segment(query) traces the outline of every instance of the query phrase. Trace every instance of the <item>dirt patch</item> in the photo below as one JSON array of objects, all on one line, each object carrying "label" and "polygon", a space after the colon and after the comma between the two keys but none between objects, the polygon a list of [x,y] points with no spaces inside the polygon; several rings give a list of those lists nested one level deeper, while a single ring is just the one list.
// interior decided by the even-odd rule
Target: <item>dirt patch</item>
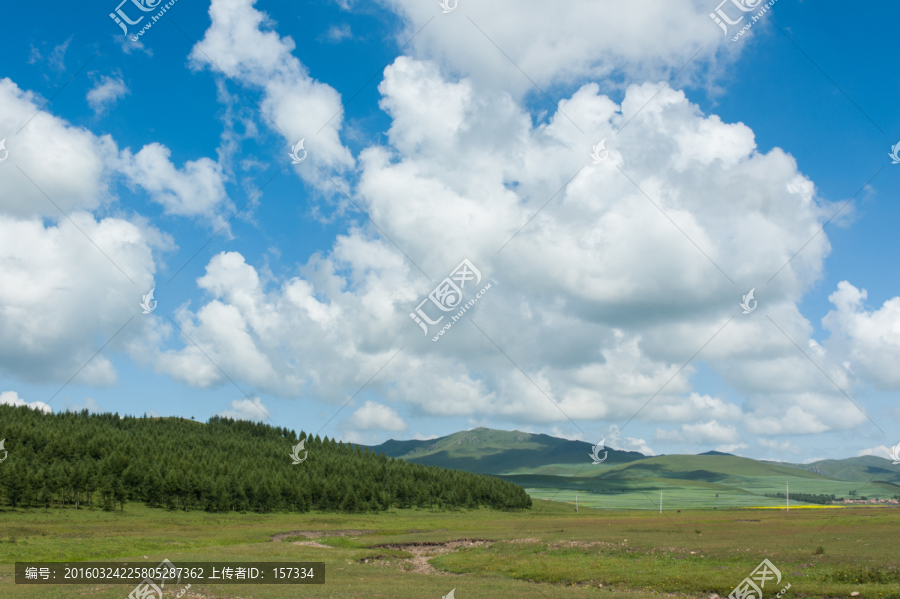
[{"label": "dirt patch", "polygon": [[[413,554],[412,558],[399,561],[400,568],[406,571],[424,574],[441,575],[452,575],[452,574],[439,571],[430,564],[430,559],[463,549],[481,546],[489,546],[496,541],[485,539],[472,539],[464,538],[446,542],[417,542],[401,544],[388,544],[373,546],[372,550],[378,548],[400,550]],[[368,563],[389,566],[393,566],[399,562],[395,560],[387,560],[385,555],[373,555],[360,559],[360,563]]]},{"label": "dirt patch", "polygon": [[517,539],[504,541],[513,544],[522,543],[537,543],[541,542],[541,539],[535,538],[525,538],[521,539]]},{"label": "dirt patch", "polygon": [[343,529],[341,530],[308,530],[294,531],[273,535],[271,538],[273,542],[280,542],[285,538],[302,536],[307,538],[314,539],[328,537],[335,537],[358,536],[375,532],[371,530],[363,530]]},{"label": "dirt patch", "polygon": [[321,548],[332,548],[332,547],[312,541],[304,541],[302,542],[292,542],[292,545],[297,545],[314,547]]}]

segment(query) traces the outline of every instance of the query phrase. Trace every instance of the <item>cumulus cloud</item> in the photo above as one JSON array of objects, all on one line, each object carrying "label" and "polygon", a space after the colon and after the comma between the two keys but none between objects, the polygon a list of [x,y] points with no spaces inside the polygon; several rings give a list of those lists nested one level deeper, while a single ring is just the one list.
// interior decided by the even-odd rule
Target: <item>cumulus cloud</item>
[{"label": "cumulus cloud", "polygon": [[[20,89],[12,80],[5,78],[0,80],[0,131],[17,131],[28,123],[21,133],[7,137],[6,144],[9,156],[0,170],[0,213],[18,217],[44,216],[57,219],[60,209],[68,213],[77,210],[93,210],[106,205],[115,198],[110,190],[111,166],[116,160],[117,146],[109,135],[96,136],[86,129],[74,126],[45,111],[39,112],[39,99],[34,93]],[[39,185],[39,190],[32,181]]]},{"label": "cumulus cloud", "polygon": [[233,204],[228,200],[225,188],[226,177],[220,164],[206,157],[193,161],[187,161],[180,170],[170,161],[171,150],[160,144],[151,142],[134,155],[128,150],[123,151],[120,166],[121,170],[128,178],[128,182],[134,186],[139,186],[148,192],[153,200],[162,205],[167,214],[182,216],[201,216],[209,219],[212,227],[218,229],[226,222],[220,213],[233,211]]},{"label": "cumulus cloud", "polygon": [[656,429],[655,436],[659,441],[677,442],[695,445],[711,445],[732,442],[738,439],[739,435],[736,428],[731,425],[724,425],[714,420],[709,421],[682,425],[677,429],[673,430]]},{"label": "cumulus cloud", "polygon": [[900,389],[900,370],[896,367],[900,359],[900,296],[886,300],[878,310],[867,310],[865,306],[868,291],[858,289],[847,281],[840,281],[837,290],[827,298],[835,307],[822,320],[823,327],[833,334],[828,344],[841,349],[847,357],[845,368],[858,371],[879,388],[890,390]]},{"label": "cumulus cloud", "polygon": [[[830,247],[826,235],[813,236],[832,208],[782,149],[759,153],[749,127],[704,114],[678,90],[660,89],[658,84],[631,85],[618,105],[591,83],[575,91],[545,123],[537,123],[508,93],[480,89],[475,79],[452,79],[431,62],[400,56],[386,71],[379,88],[391,124],[386,144],[367,147],[359,154],[358,200],[415,265],[374,229],[356,228],[338,237],[329,252],[312,257],[297,276],[265,283],[243,255],[228,252],[214,257],[199,283],[214,299],[180,315],[180,325],[229,372],[275,394],[315,396],[339,404],[376,372],[369,390],[428,414],[477,418],[500,416],[522,423],[558,424],[569,420],[625,420],[640,412],[640,419],[663,422],[705,421],[659,437],[689,443],[723,444],[738,436],[733,422],[744,421],[754,434],[810,433],[859,425],[861,415],[790,340],[808,348],[812,328],[796,305],[818,277]],[[493,286],[470,316],[479,328],[463,319],[436,345],[409,318],[410,311],[466,256]],[[153,358],[158,368],[194,385],[222,382],[188,344],[181,350],[170,349]],[[702,348],[699,358],[745,395],[743,406],[692,391],[695,366],[684,364]],[[806,248],[757,297],[780,330],[758,313],[737,319],[741,294],[767,280],[807,241]],[[252,40],[257,35],[219,14],[208,36],[215,41],[226,30]],[[609,138],[610,160],[600,165],[589,164],[590,140]],[[827,363],[829,356],[811,348],[836,384],[851,386],[847,376]],[[236,75],[265,57],[227,54]],[[259,38],[283,56],[287,42],[270,31]],[[589,140],[570,127],[562,111],[586,126]],[[611,134],[644,104],[644,110],[618,137]],[[275,72],[292,62],[284,57],[261,71]],[[240,15],[248,4],[234,2]],[[528,222],[560,190],[554,201]]]},{"label": "cumulus cloud", "polygon": [[140,217],[94,216],[93,211],[108,209],[116,199],[111,187],[120,160],[117,146],[110,136],[99,136],[40,109],[36,97],[6,78],[0,81],[0,130],[22,131],[6,139],[10,155],[0,171],[0,298],[0,372],[29,382],[65,382],[78,372],[77,382],[101,385],[112,384],[117,378],[108,353],[96,353],[107,341],[109,353],[121,348],[118,344],[140,334],[141,323],[130,323],[142,295],[152,287],[156,266],[154,254],[170,250],[172,240]]},{"label": "cumulus cloud", "polygon": [[121,76],[114,77],[106,76],[102,76],[87,93],[86,98],[90,106],[95,113],[99,115],[115,104],[118,99],[125,97],[130,91]]},{"label": "cumulus cloud", "polygon": [[769,438],[761,437],[757,439],[757,443],[762,446],[768,448],[775,449],[781,452],[789,452],[795,454],[800,454],[801,452],[799,447],[789,440],[779,441]]},{"label": "cumulus cloud", "polygon": [[305,138],[305,149],[315,158],[302,163],[296,167],[301,176],[334,194],[330,184],[312,164],[343,170],[354,165],[354,159],[339,137],[342,120],[340,96],[333,88],[310,78],[308,68],[292,55],[296,43],[289,37],[280,37],[272,28],[276,25],[265,13],[254,9],[255,0],[213,0],[209,10],[211,25],[190,55],[191,65],[198,70],[208,68],[215,73],[223,72],[231,78],[262,93],[260,106],[266,125],[282,134],[285,143],[291,146]]},{"label": "cumulus cloud", "polygon": [[39,401],[28,403],[19,397],[17,392],[13,391],[5,391],[0,394],[0,404],[5,405],[14,406],[12,407],[26,406],[32,409],[39,410],[45,413],[52,413],[52,408],[46,403]]},{"label": "cumulus cloud", "polygon": [[347,419],[342,424],[343,428],[361,431],[382,430],[380,431],[402,432],[407,430],[407,425],[396,411],[391,407],[371,401],[366,401],[364,405],[358,409]]},{"label": "cumulus cloud", "polygon": [[[115,383],[116,375],[108,354],[96,352],[103,344],[117,336],[110,349],[118,348],[118,342],[139,335],[141,326],[128,320],[137,313],[141,295],[152,287],[155,270],[153,251],[165,247],[165,240],[150,227],[111,217],[97,220],[88,212],[71,212],[70,219],[62,219],[55,225],[45,225],[39,218],[21,219],[0,215],[0,372],[23,380],[35,382],[65,382],[78,372],[76,382],[103,385]],[[127,322],[133,325],[124,329],[120,338],[117,334]]]},{"label": "cumulus cloud", "polygon": [[684,66],[699,51],[703,51],[681,75],[686,77],[698,63],[705,61],[714,65],[737,51],[735,44],[722,44],[722,32],[709,17],[711,6],[702,0],[674,0],[664,5],[648,0],[637,0],[627,3],[588,2],[570,0],[548,3],[537,0],[497,0],[487,3],[461,5],[451,13],[435,17],[435,7],[416,0],[384,0],[386,4],[404,19],[406,26],[397,36],[397,46],[405,44],[428,22],[427,29],[413,39],[410,45],[414,57],[439,62],[449,71],[473,77],[481,84],[497,89],[513,89],[517,94],[534,89],[529,78],[541,87],[586,78],[629,81],[665,79]]},{"label": "cumulus cloud", "polygon": [[659,402],[651,405],[647,415],[648,419],[672,422],[679,422],[692,421],[704,418],[713,418],[719,420],[739,420],[742,416],[742,411],[737,405],[727,403],[720,399],[692,392],[687,398],[673,403]]}]

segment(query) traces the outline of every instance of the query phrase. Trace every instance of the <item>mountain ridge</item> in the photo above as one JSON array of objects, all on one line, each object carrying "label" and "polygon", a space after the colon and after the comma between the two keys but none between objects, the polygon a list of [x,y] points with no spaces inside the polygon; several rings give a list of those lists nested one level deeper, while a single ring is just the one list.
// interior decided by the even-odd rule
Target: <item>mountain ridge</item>
[{"label": "mountain ridge", "polygon": [[528,433],[516,430],[508,431],[480,427],[427,440],[389,440],[379,445],[369,446],[370,450],[416,463],[500,476],[559,476],[565,473],[592,478],[609,477],[622,466],[628,472],[641,478],[663,473],[670,478],[712,481],[731,477],[788,476],[809,479],[829,479],[850,482],[866,482],[881,474],[883,484],[900,485],[900,467],[893,466],[890,460],[876,456],[861,456],[839,459],[820,460],[807,464],[759,460],[717,451],[709,451],[698,454],[680,454],[647,456],[639,452],[605,448],[604,470],[584,470],[584,466],[593,466],[591,456],[593,445],[583,441],[564,439],[541,433]]}]

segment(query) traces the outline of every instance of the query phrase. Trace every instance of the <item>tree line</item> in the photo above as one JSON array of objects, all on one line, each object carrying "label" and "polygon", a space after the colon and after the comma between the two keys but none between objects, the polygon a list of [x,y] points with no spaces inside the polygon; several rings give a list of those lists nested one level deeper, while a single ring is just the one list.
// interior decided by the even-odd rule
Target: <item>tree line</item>
[{"label": "tree line", "polygon": [[[214,417],[203,423],[177,418],[121,417],[116,413],[91,414],[87,412],[47,414],[24,407],[0,406],[0,438],[5,438],[6,460],[0,463],[0,506],[17,507],[124,509],[128,501],[142,502],[151,507],[184,510],[268,512],[272,510],[362,512],[414,507],[444,509],[486,507],[501,510],[528,509],[533,503],[522,487],[495,477],[410,463],[353,445],[261,423]],[[303,438],[307,458],[300,464],[292,464],[291,451]]]},{"label": "tree line", "polygon": [[[837,497],[833,494],[829,495],[825,494],[791,493],[790,495],[790,499],[800,502],[818,504],[829,504],[835,502],[840,502],[844,501],[844,497]],[[785,493],[775,493],[773,494],[763,494],[767,497],[787,499]]]}]

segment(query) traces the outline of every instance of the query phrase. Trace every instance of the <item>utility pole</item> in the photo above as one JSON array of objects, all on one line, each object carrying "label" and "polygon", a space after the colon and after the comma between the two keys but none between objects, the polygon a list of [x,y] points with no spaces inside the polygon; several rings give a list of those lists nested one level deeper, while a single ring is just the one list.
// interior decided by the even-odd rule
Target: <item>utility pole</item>
[{"label": "utility pole", "polygon": [[789,510],[789,482],[787,482],[786,485],[786,506],[788,512]]},{"label": "utility pole", "polygon": [[660,494],[660,515],[662,512],[662,499],[663,493],[661,489]]},{"label": "utility pole", "polygon": [[578,505],[577,496],[577,492],[576,490],[575,495],[576,513],[578,513]]}]

